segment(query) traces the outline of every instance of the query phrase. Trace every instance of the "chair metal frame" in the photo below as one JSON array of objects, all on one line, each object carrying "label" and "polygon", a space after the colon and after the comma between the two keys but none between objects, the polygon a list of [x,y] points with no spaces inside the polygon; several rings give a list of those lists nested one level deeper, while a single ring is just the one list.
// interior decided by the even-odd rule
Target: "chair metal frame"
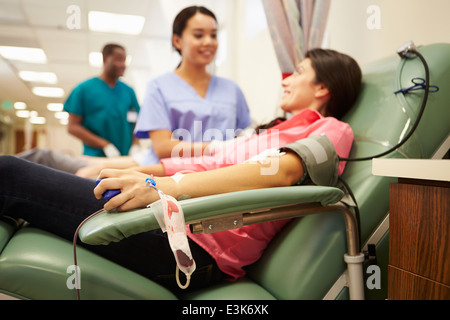
[{"label": "chair metal frame", "polygon": [[211,218],[199,219],[185,222],[190,226],[192,233],[205,233],[205,234],[235,229],[247,225],[277,220],[297,218],[309,215],[330,212],[339,212],[344,218],[346,229],[347,248],[348,252],[344,255],[344,259],[347,264],[347,283],[351,300],[364,300],[364,282],[362,265],[365,260],[365,256],[360,250],[358,224],[354,212],[348,206],[341,202],[337,202],[339,203],[323,206],[319,203],[305,203],[285,206],[281,206],[264,208],[253,211],[249,210],[222,215]]}]

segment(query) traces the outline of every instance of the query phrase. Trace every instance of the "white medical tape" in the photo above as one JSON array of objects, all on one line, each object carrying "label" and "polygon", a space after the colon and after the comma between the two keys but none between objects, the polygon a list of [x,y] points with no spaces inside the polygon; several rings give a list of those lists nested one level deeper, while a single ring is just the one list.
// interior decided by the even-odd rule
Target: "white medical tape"
[{"label": "white medical tape", "polygon": [[180,180],[181,182],[181,180],[185,175],[180,172],[178,172],[174,175],[170,177],[177,183],[179,183]]},{"label": "white medical tape", "polygon": [[265,163],[268,159],[269,158],[278,158],[285,154],[285,152],[281,152],[280,150],[272,148],[273,149],[268,149],[253,157],[244,162],[245,163],[254,162],[258,162],[262,164],[266,164]]}]

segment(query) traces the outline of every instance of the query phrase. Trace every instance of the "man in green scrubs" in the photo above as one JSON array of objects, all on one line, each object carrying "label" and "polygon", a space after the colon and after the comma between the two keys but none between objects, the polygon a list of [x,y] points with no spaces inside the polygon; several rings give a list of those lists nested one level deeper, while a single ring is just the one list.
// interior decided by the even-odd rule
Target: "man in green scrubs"
[{"label": "man in green scrubs", "polygon": [[126,67],[126,51],[121,45],[109,44],[103,48],[103,59],[104,67],[101,75],[85,81],[78,85],[72,92],[65,103],[64,110],[70,114],[68,128],[69,133],[80,139],[84,146],[84,155],[99,157],[127,156],[133,141],[133,128],[140,108],[134,90],[118,79],[124,74]]}]

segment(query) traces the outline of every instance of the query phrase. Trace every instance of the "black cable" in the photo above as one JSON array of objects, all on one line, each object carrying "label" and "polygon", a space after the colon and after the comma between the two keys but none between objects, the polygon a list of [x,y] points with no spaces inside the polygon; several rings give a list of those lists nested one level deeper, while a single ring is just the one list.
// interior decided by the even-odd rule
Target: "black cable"
[{"label": "black cable", "polygon": [[[425,110],[428,100],[430,89],[430,78],[429,67],[424,57],[418,51],[414,49],[410,49],[409,52],[410,53],[417,55],[422,62],[424,66],[425,70],[426,81],[425,86],[425,92],[420,111],[414,124],[412,128],[408,134],[404,138],[401,142],[394,147],[380,154],[373,156],[369,157],[355,158],[343,158],[339,157],[339,161],[355,162],[362,161],[367,161],[382,157],[393,152],[405,144],[409,140],[416,130],[420,122]],[[359,246],[361,249],[361,222],[359,208],[355,197],[351,189],[347,183],[343,179],[339,177],[339,181],[342,183],[355,204],[354,211],[355,209],[355,217],[357,221],[358,227],[358,236]]]},{"label": "black cable", "polygon": [[362,249],[361,244],[362,243],[361,236],[361,224],[360,213],[358,205],[355,197],[351,189],[345,181],[340,177],[338,177],[338,179],[343,185],[354,202],[355,204],[354,208],[356,221],[357,221],[358,231],[358,239],[360,251]]},{"label": "black cable", "polygon": [[80,276],[78,273],[78,268],[77,253],[76,248],[77,244],[78,234],[81,228],[87,221],[105,211],[102,209],[94,213],[81,222],[79,226],[77,228],[74,234],[73,241],[73,257],[75,269],[75,287],[77,296],[77,300],[81,300],[80,291]]},{"label": "black cable", "polygon": [[405,144],[409,140],[416,130],[419,124],[425,110],[428,100],[430,89],[430,78],[429,67],[425,59],[422,54],[421,54],[416,50],[412,49],[408,52],[417,55],[424,65],[426,77],[425,92],[421,108],[415,123],[410,131],[399,144],[392,148],[387,151],[377,155],[369,157],[357,158],[339,158],[340,161],[354,162],[359,161],[367,161],[382,157],[393,152]]}]

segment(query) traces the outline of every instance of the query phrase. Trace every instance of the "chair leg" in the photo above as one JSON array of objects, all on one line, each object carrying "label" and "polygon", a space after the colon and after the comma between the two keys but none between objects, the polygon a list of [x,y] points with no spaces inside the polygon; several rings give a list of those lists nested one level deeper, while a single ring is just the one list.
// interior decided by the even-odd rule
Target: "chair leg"
[{"label": "chair leg", "polygon": [[363,269],[362,265],[365,260],[365,257],[363,253],[361,253],[355,256],[351,256],[347,254],[344,255],[344,259],[347,264],[348,278],[348,285],[350,297],[350,300],[364,300],[364,286]]},{"label": "chair leg", "polygon": [[343,204],[338,204],[339,210],[344,216],[346,227],[348,249],[348,253],[344,255],[344,260],[347,264],[348,278],[348,285],[350,297],[350,300],[364,300],[364,287],[363,264],[365,260],[365,256],[361,251],[359,243],[359,233],[356,218],[352,211],[348,207]]}]

